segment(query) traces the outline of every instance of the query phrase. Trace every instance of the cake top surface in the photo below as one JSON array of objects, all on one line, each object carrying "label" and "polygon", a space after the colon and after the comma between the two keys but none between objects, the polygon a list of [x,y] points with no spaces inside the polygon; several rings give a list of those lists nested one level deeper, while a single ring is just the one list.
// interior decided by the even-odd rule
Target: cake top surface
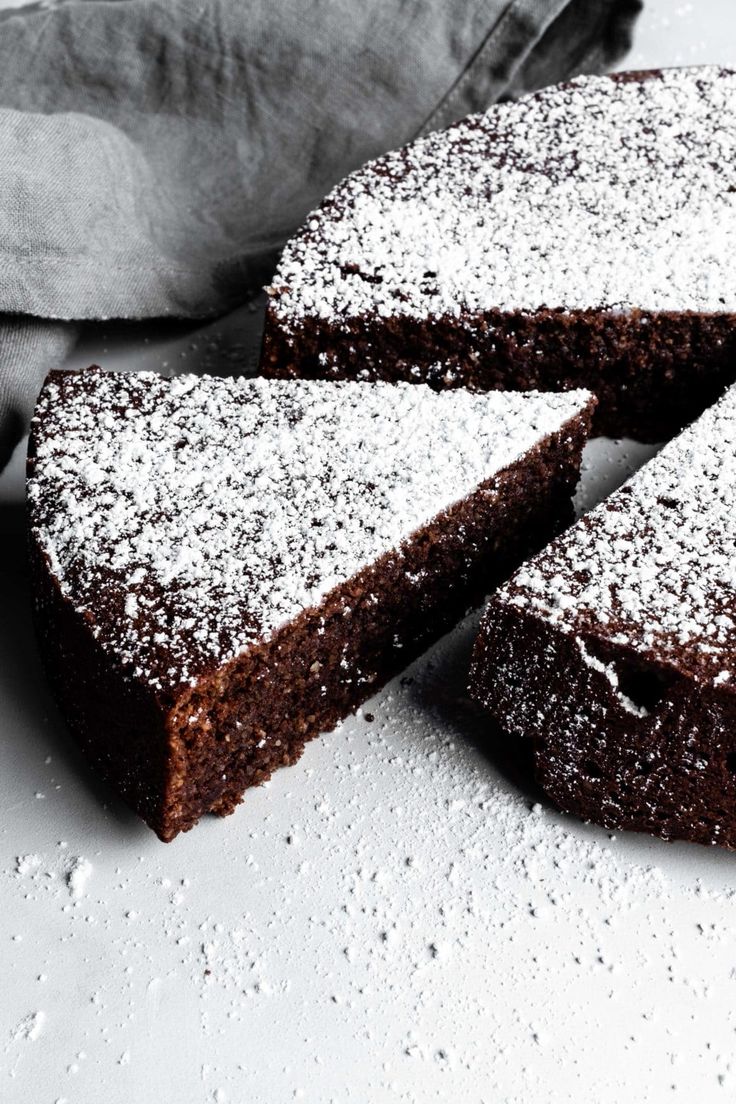
[{"label": "cake top surface", "polygon": [[718,312],[736,309],[736,73],[710,65],[619,77],[583,77],[474,116],[368,164],[339,184],[286,247],[270,290],[273,313],[286,328],[310,316],[334,322],[364,315],[422,317],[492,310],[587,309]]},{"label": "cake top surface", "polygon": [[524,564],[496,595],[498,601],[535,610],[568,631],[602,637],[673,664],[704,680],[736,687],[736,512],[732,501],[736,480],[736,388],[729,389],[723,398],[676,438],[615,493],[533,559]]},{"label": "cake top surface", "polygon": [[81,373],[51,373],[42,392],[33,423],[34,458],[29,472],[28,491],[33,533],[65,595],[90,618],[100,643],[160,691],[177,689],[268,636],[306,608],[318,605],[328,592],[406,541],[415,531],[509,465],[591,403],[587,391],[563,394],[434,392],[422,385],[357,384],[182,376],[170,380],[151,373],[110,374],[94,369]]}]

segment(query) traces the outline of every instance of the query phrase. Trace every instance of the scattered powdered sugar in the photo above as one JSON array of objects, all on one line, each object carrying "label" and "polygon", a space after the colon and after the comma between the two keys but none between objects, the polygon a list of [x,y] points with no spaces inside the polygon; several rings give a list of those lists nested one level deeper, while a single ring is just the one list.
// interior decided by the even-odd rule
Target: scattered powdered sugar
[{"label": "scattered powdered sugar", "polygon": [[209,662],[227,660],[270,633],[387,552],[396,549],[420,527],[506,467],[585,408],[591,396],[581,391],[561,395],[496,393],[481,395],[460,390],[437,394],[422,385],[360,384],[181,377],[171,380],[151,374],[123,375],[93,371],[53,376],[44,390],[35,419],[36,457],[28,488],[34,536],[67,597],[96,621],[100,641],[154,686],[189,681]]},{"label": "scattered powdered sugar", "polygon": [[[517,1101],[540,1100],[690,1104],[699,1086],[704,1100],[727,1098],[736,1077],[733,1055],[733,889],[729,855],[623,835],[616,838],[552,811],[513,759],[515,745],[488,732],[488,721],[467,707],[464,687],[476,620],[472,619],[380,693],[340,730],[311,745],[301,762],[252,792],[237,816],[203,826],[166,849],[132,825],[86,807],[78,821],[61,807],[59,818],[74,823],[68,850],[82,854],[79,837],[93,830],[102,847],[95,855],[95,896],[71,904],[63,876],[45,884],[57,859],[40,851],[23,878],[14,857],[0,876],[6,923],[27,936],[5,948],[9,979],[0,1008],[13,1081],[0,1069],[0,1098],[96,1103],[103,1083],[110,1104],[125,1104],[164,1082],[163,1099],[279,1104],[283,1101]],[[39,1046],[11,1038],[21,1020],[40,1007],[48,1014]],[[602,1037],[610,1060],[600,1061]]]},{"label": "scattered powdered sugar", "polygon": [[41,865],[42,861],[42,856],[35,854],[30,855],[18,856],[16,860],[16,871],[19,877],[23,878],[37,871]]},{"label": "scattered powdered sugar", "polygon": [[77,902],[86,895],[88,884],[93,872],[93,864],[83,856],[69,854],[67,844],[63,842],[58,845],[57,855],[53,858],[44,854],[30,854],[17,856],[15,862],[15,874],[18,881],[25,885],[34,887],[34,892],[41,889],[45,892],[55,895],[65,889],[65,895]]},{"label": "scattered powdered sugar", "polygon": [[36,1011],[29,1014],[22,1019],[15,1029],[12,1036],[13,1041],[23,1040],[32,1041],[36,1041],[40,1036],[44,1027],[46,1016],[43,1011]]},{"label": "scattered powdered sugar", "polygon": [[367,165],[340,184],[286,247],[271,289],[273,311],[286,328],[307,316],[330,320],[365,315],[457,315],[462,311],[608,308],[613,309],[736,311],[736,175],[736,74],[711,66],[669,70],[646,82],[585,76],[517,102],[501,105]]},{"label": "scattered powdered sugar", "polygon": [[67,883],[72,898],[76,900],[84,896],[86,892],[88,883],[93,871],[93,867],[89,860],[82,857],[78,857],[67,875]]},{"label": "scattered powdered sugar", "polygon": [[662,450],[620,489],[533,559],[522,566],[496,597],[500,602],[533,607],[568,631],[604,629],[607,638],[638,650],[678,657],[689,669],[722,685],[732,676],[736,622],[736,514],[732,497],[736,479],[736,388],[731,388],[724,397]]}]

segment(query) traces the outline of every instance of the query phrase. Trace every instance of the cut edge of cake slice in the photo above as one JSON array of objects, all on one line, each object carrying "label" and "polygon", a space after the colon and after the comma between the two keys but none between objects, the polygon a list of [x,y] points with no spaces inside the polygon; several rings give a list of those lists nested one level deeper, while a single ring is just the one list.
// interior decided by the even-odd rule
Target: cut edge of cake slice
[{"label": "cut edge of cake slice", "polygon": [[539,782],[558,808],[611,829],[633,829],[659,835],[736,848],[736,513],[732,496],[736,480],[736,387],[731,390],[604,502],[517,571],[492,597],[478,633],[470,679],[470,692],[508,733],[531,739]]},{"label": "cut edge of cake slice", "polygon": [[117,374],[92,369],[82,373],[52,373],[43,388],[32,424],[28,466],[29,523],[37,634],[63,715],[95,768],[166,842],[191,827],[207,812],[230,813],[248,789],[299,757],[307,740],[330,729],[451,626],[519,563],[571,519],[571,499],[595,401],[589,393],[473,395],[464,391],[438,395],[426,387]]}]

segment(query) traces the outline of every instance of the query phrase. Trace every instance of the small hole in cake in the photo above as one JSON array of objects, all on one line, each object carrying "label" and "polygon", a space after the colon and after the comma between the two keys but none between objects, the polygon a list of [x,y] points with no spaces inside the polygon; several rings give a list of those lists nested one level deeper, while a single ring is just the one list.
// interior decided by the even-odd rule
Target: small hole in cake
[{"label": "small hole in cake", "polygon": [[736,751],[730,751],[726,756],[726,767],[731,773],[736,774]]},{"label": "small hole in cake", "polygon": [[611,652],[597,642],[586,642],[587,651],[607,667],[616,680],[615,690],[632,707],[644,714],[654,711],[664,698],[668,690],[676,680],[677,676],[673,673],[648,663],[638,657],[625,657]]},{"label": "small hole in cake", "polygon": [[638,707],[650,712],[658,706],[666,693],[673,680],[672,676],[663,673],[652,668],[630,664],[616,662],[615,668],[619,681],[619,687],[622,693]]},{"label": "small hole in cake", "polygon": [[602,778],[602,772],[599,766],[592,760],[589,759],[584,762],[583,766],[586,773],[589,776],[593,778]]}]

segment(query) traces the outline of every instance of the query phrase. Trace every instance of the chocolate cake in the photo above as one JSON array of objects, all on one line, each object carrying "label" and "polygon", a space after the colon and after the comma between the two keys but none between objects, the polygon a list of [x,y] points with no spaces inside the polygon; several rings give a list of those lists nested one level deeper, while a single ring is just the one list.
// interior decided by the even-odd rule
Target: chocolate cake
[{"label": "chocolate cake", "polygon": [[339,184],[287,245],[271,287],[262,359],[263,371],[274,376],[424,381],[437,388],[534,389],[591,388],[599,396],[598,427],[611,435],[629,434],[643,440],[663,440],[702,411],[736,374],[736,74],[714,66],[582,78],[491,109],[371,162]]},{"label": "chocolate cake", "polygon": [[437,394],[427,387],[110,374],[96,370],[49,375],[32,422],[28,475],[31,547],[38,636],[62,710],[90,760],[165,841],[210,812],[229,814],[247,789],[298,758],[307,740],[332,727],[448,627],[569,519],[570,499],[595,400],[588,393],[475,395],[464,391]]},{"label": "chocolate cake", "polygon": [[663,836],[736,847],[736,466],[736,387],[721,399],[619,490],[522,568],[493,596],[481,626],[471,674],[471,692],[512,733],[531,738],[539,781],[559,808],[612,828],[631,828]]}]

